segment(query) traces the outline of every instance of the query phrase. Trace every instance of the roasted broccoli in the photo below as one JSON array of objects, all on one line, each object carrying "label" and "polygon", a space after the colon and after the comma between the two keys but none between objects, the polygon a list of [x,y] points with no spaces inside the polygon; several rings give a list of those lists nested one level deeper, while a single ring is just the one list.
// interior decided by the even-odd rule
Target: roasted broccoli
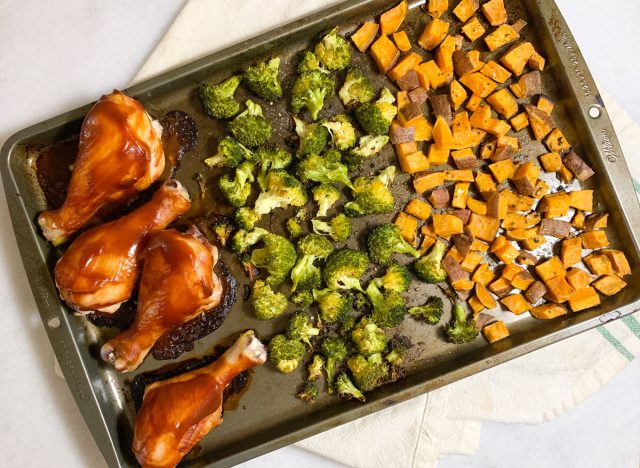
[{"label": "roasted broccoli", "polygon": [[250,150],[242,145],[233,138],[229,136],[225,136],[219,141],[216,154],[215,155],[204,160],[204,163],[211,167],[224,167],[235,168],[246,159],[247,160],[252,160],[253,156]]},{"label": "roasted broccoli", "polygon": [[322,125],[329,130],[332,140],[332,144],[339,150],[343,151],[353,147],[356,143],[356,138],[357,140],[355,129],[350,120],[345,114],[338,114]]},{"label": "roasted broccoli", "polygon": [[291,103],[294,113],[299,113],[302,109],[306,108],[310,114],[313,121],[317,120],[318,115],[324,104],[325,100],[331,97],[334,93],[334,89],[335,83],[332,75],[319,71],[305,72],[298,76],[292,88],[292,99]]},{"label": "roasted broccoli", "polygon": [[313,198],[318,206],[317,217],[323,217],[327,216],[327,211],[340,199],[340,193],[334,185],[330,184],[322,184],[313,188],[312,191]]},{"label": "roasted broccoli", "polygon": [[291,271],[292,286],[291,290],[294,291],[299,288],[309,290],[319,288],[322,281],[320,269],[313,264],[317,260],[325,260],[333,250],[333,245],[325,238],[317,234],[309,234],[299,240],[297,246],[298,259],[296,264]]},{"label": "roasted broccoli", "polygon": [[394,104],[396,100],[392,93],[385,87],[380,94],[380,98],[373,103],[363,103],[358,105],[355,110],[355,115],[356,119],[365,132],[372,135],[387,135],[392,121],[397,115],[397,108]]},{"label": "roasted broccoli", "polygon": [[310,382],[306,382],[302,388],[296,396],[299,399],[309,404],[314,404],[317,398],[319,392],[317,386]]},{"label": "roasted broccoli", "polygon": [[446,248],[445,244],[437,240],[436,242],[428,254],[421,257],[413,263],[413,269],[417,276],[424,281],[431,284],[435,284],[446,281],[447,276],[446,272],[442,265],[442,260],[444,256]]},{"label": "roasted broccoli", "polygon": [[273,170],[268,173],[265,182],[266,190],[260,193],[253,208],[259,217],[269,213],[276,208],[285,208],[289,206],[301,207],[305,205],[307,201],[307,194],[304,186],[300,181],[283,170]]},{"label": "roasted broccoli", "polygon": [[271,285],[276,286],[282,283],[286,279],[296,262],[297,257],[295,248],[291,242],[284,237],[272,233],[268,233],[262,237],[263,247],[252,251],[251,256],[251,261],[256,267],[266,269],[269,274],[266,282]]},{"label": "roasted broccoli", "polygon": [[352,330],[351,335],[352,340],[355,345],[358,352],[359,353],[365,356],[382,352],[386,349],[387,343],[387,338],[383,329],[378,327],[369,317],[363,317]]},{"label": "roasted broccoli", "polygon": [[297,174],[303,182],[312,181],[323,183],[341,183],[349,187],[353,187],[348,175],[348,170],[346,166],[338,162],[331,162],[319,155],[312,154],[308,156],[297,165]]},{"label": "roasted broccoli", "polygon": [[319,60],[317,56],[312,52],[307,50],[302,55],[298,63],[297,70],[298,74],[314,71],[321,71],[327,73],[329,72],[321,65]]},{"label": "roasted broccoli", "polygon": [[348,359],[347,364],[352,374],[356,386],[363,392],[367,392],[382,384],[389,374],[389,366],[382,358],[380,353],[365,357],[361,355],[355,355]]},{"label": "roasted broccoli", "polygon": [[345,373],[341,373],[335,380],[334,384],[336,392],[341,398],[349,400],[354,398],[362,402],[366,402],[366,399],[362,392],[354,385]]},{"label": "roasted broccoli", "polygon": [[259,217],[252,208],[246,207],[241,207],[235,210],[234,219],[239,228],[248,231],[252,230],[259,219]]},{"label": "roasted broccoli", "polygon": [[327,376],[328,389],[329,393],[333,393],[333,382],[335,375],[341,364],[348,354],[346,343],[342,338],[336,337],[327,337],[322,342],[321,347],[321,351],[326,359],[325,364],[325,369]]},{"label": "roasted broccoli", "polygon": [[270,342],[268,348],[269,359],[281,373],[287,374],[296,369],[304,358],[307,351],[305,346],[301,341],[288,339],[283,333],[275,336]]},{"label": "roasted broccoli", "polygon": [[270,234],[267,230],[260,228],[255,228],[250,231],[243,229],[238,230],[232,238],[231,245],[233,251],[239,254],[243,254],[252,246],[260,242],[265,235]]},{"label": "roasted broccoli", "polygon": [[278,146],[272,146],[268,147],[260,147],[255,151],[253,159],[260,167],[257,177],[258,183],[262,191],[266,189],[266,179],[269,172],[273,170],[285,169],[291,165],[293,159],[291,154],[283,148]]},{"label": "roasted broccoli", "polygon": [[367,135],[360,138],[357,147],[353,148],[345,154],[343,159],[349,170],[357,170],[365,160],[379,153],[382,149],[389,141],[389,137],[386,135],[373,136],[375,135]]},{"label": "roasted broccoli", "polygon": [[315,301],[318,305],[320,312],[320,316],[323,322],[333,324],[342,322],[347,316],[351,309],[351,298],[337,291],[330,289],[324,289],[322,290],[313,290],[313,296]]},{"label": "roasted broccoli", "polygon": [[267,61],[247,68],[243,74],[243,79],[249,90],[259,97],[268,101],[274,101],[280,99],[283,93],[281,85],[278,78],[280,59],[278,56]]},{"label": "roasted broccoli", "polygon": [[373,307],[373,311],[371,318],[375,324],[380,327],[389,328],[397,326],[403,321],[406,310],[406,305],[404,299],[398,292],[389,290],[382,292],[376,285],[373,280],[367,285],[366,293]]},{"label": "roasted broccoli", "polygon": [[288,232],[291,239],[297,239],[303,235],[303,229],[299,219],[295,217],[292,217],[287,219],[286,223],[286,227]]},{"label": "roasted broccoli", "polygon": [[339,334],[344,337],[350,336],[351,331],[354,327],[356,323],[356,318],[350,315],[346,318],[345,318],[341,325],[339,330]]},{"label": "roasted broccoli", "polygon": [[306,308],[310,307],[314,301],[312,292],[308,290],[300,290],[291,295],[290,298],[291,302],[301,307]]},{"label": "roasted broccoli", "polygon": [[420,256],[419,252],[410,245],[402,236],[400,229],[396,224],[388,223],[374,227],[368,234],[367,239],[367,248],[369,257],[373,262],[383,266],[389,264],[391,257],[394,253],[401,253],[410,255],[416,258]]},{"label": "roasted broccoli", "polygon": [[395,175],[395,166],[390,166],[382,170],[376,177],[360,177],[355,180],[353,192],[354,200],[345,204],[344,209],[346,215],[350,217],[358,217],[368,215],[390,213],[394,211],[394,199],[389,187]]},{"label": "roasted broccoli", "polygon": [[375,279],[376,286],[384,288],[386,290],[402,293],[407,291],[409,287],[411,279],[408,269],[403,265],[396,263],[392,263],[388,266],[384,276]]},{"label": "roasted broccoli", "polygon": [[262,107],[248,99],[246,102],[247,109],[230,122],[229,121],[228,127],[233,136],[243,145],[250,148],[255,148],[265,143],[272,138],[272,128],[270,122],[263,116]]},{"label": "roasted broccoli", "polygon": [[310,317],[304,312],[300,311],[291,315],[287,323],[286,334],[289,339],[299,340],[311,346],[311,337],[316,336],[320,333],[319,329],[314,327],[310,322]]},{"label": "roasted broccoli", "polygon": [[411,346],[410,340],[406,337],[401,335],[395,335],[390,342],[391,351],[386,355],[385,359],[392,365],[396,367],[401,366],[404,362],[407,356],[408,351]]},{"label": "roasted broccoli", "polygon": [[306,123],[294,116],[295,130],[299,138],[299,147],[297,152],[297,156],[303,158],[311,154],[321,154],[327,144],[329,137],[329,130],[321,124],[317,123],[306,124]]},{"label": "roasted broccoli", "polygon": [[246,160],[236,168],[232,178],[230,174],[226,174],[221,177],[218,182],[222,193],[229,203],[237,208],[245,205],[247,200],[251,193],[252,183],[255,179],[253,173],[254,165]]},{"label": "roasted broccoli", "polygon": [[307,367],[308,374],[307,381],[312,382],[322,377],[323,370],[325,365],[325,361],[323,357],[319,354],[315,354],[310,362]]},{"label": "roasted broccoli", "polygon": [[431,296],[424,305],[412,307],[408,310],[408,314],[416,318],[421,318],[431,325],[435,325],[438,324],[443,313],[443,302],[441,298],[437,296]]},{"label": "roasted broccoli", "polygon": [[347,106],[359,103],[361,104],[368,103],[374,99],[375,95],[375,91],[373,85],[360,69],[356,68],[350,68],[346,75],[345,81],[339,92],[339,96],[344,105]]},{"label": "roasted broccoli", "polygon": [[328,148],[322,153],[322,157],[328,162],[333,163],[342,163],[342,154],[338,149],[331,147],[329,148]]},{"label": "roasted broccoli", "polygon": [[359,281],[366,271],[369,265],[369,260],[367,255],[363,252],[347,248],[333,251],[328,258],[323,271],[323,278],[327,286],[332,289],[353,289],[364,292]]},{"label": "roasted broccoli", "polygon": [[250,305],[251,309],[257,318],[261,320],[270,320],[282,314],[287,310],[288,304],[287,298],[284,294],[274,291],[268,284],[261,280],[257,280],[254,284],[250,298]]},{"label": "roasted broccoli", "polygon": [[231,77],[224,81],[215,85],[206,84],[202,84],[199,89],[199,95],[201,103],[206,113],[213,118],[222,119],[229,119],[238,113],[240,109],[240,104],[234,98],[234,94],[243,78],[239,75]]},{"label": "roasted broccoli", "polygon": [[207,222],[205,226],[198,225],[199,229],[201,227],[208,236],[213,235],[220,246],[225,247],[232,235],[236,231],[236,227],[231,218],[227,216],[214,214],[207,217]]},{"label": "roasted broccoli", "polygon": [[350,61],[351,55],[349,44],[345,38],[337,34],[337,28],[334,28],[331,32],[324,36],[322,40],[315,46],[315,54],[322,65],[331,71],[341,70],[347,67]]},{"label": "roasted broccoli", "polygon": [[456,344],[459,344],[474,341],[479,332],[475,324],[473,317],[467,318],[467,313],[463,306],[460,303],[456,302],[453,311],[453,318],[450,324],[446,328],[446,334],[449,341]]}]

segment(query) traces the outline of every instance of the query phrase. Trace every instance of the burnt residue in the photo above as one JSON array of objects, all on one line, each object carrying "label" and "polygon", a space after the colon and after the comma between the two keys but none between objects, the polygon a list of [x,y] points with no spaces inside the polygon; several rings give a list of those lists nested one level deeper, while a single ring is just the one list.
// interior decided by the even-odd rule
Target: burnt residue
[{"label": "burnt residue", "polygon": [[77,156],[79,141],[78,137],[45,147],[39,153],[36,160],[36,172],[38,183],[44,195],[47,205],[49,209],[57,209],[62,205],[65,199],[72,172],[72,168]]},{"label": "burnt residue", "polygon": [[193,118],[185,112],[177,110],[173,110],[166,113],[159,123],[163,126],[162,139],[162,144],[165,157],[165,174],[166,178],[172,178],[178,169],[183,156],[196,147],[198,139],[198,128]]},{"label": "burnt residue", "polygon": [[117,311],[113,313],[92,312],[86,315],[87,320],[96,326],[101,327],[117,328],[121,330],[129,328],[132,324],[135,318],[138,303],[137,296],[137,290],[132,293],[131,299],[121,305]]}]

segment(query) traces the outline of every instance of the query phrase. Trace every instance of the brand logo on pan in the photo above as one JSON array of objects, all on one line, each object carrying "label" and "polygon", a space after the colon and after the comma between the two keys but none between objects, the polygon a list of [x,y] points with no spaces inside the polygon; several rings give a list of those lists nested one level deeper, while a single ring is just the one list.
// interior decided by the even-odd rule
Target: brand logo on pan
[{"label": "brand logo on pan", "polygon": [[602,129],[602,145],[604,152],[606,160],[611,163],[616,163],[618,158],[616,153],[611,142],[608,131],[606,129]]},{"label": "brand logo on pan", "polygon": [[569,59],[573,67],[574,72],[577,77],[579,81],[585,97],[592,97],[592,92],[582,70],[582,67],[578,58],[576,49],[569,39],[568,35],[565,31],[562,35],[563,45],[567,51],[569,56]]}]

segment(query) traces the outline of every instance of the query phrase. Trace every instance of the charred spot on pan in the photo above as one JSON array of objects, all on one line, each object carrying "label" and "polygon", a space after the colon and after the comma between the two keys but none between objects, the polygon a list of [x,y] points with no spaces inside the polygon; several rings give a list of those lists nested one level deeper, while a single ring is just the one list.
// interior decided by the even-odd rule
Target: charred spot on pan
[{"label": "charred spot on pan", "polygon": [[165,173],[168,177],[172,177],[179,168],[182,157],[187,153],[196,147],[198,139],[198,131],[197,126],[193,118],[188,114],[182,111],[177,110],[173,110],[168,112],[160,119],[160,123],[163,129],[162,136],[162,144],[166,159],[166,166]]}]

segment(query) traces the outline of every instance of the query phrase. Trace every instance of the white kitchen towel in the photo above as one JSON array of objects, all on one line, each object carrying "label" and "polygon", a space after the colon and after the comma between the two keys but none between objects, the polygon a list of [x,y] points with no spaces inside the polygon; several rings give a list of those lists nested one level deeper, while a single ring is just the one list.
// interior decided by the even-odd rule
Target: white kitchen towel
[{"label": "white kitchen towel", "polygon": [[[433,467],[440,456],[447,454],[472,454],[478,447],[482,420],[539,424],[552,419],[579,403],[606,383],[640,353],[640,313],[625,318],[548,347],[396,406],[299,442],[298,446],[351,466],[371,468],[392,466]],[[190,0],[136,77],[135,82],[148,78],[302,17],[340,1],[336,0],[271,0],[267,3],[257,0]],[[640,127],[604,92],[604,101],[622,144],[625,155],[635,177],[640,179]]]}]

